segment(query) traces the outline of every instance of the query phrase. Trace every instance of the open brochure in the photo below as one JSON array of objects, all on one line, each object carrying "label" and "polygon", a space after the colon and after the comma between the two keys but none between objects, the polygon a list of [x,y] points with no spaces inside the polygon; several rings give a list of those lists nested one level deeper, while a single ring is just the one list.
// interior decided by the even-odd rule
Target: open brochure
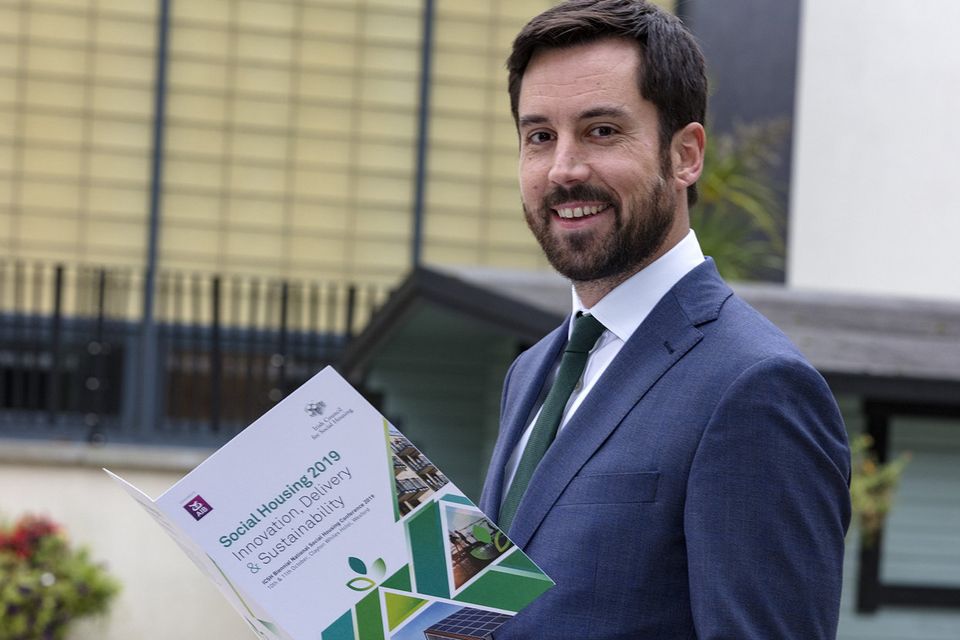
[{"label": "open brochure", "polygon": [[490,638],[493,631],[554,583],[468,499],[431,462],[330,367],[325,368],[155,500],[111,473],[216,585],[261,638],[289,640],[423,640],[427,638]]}]

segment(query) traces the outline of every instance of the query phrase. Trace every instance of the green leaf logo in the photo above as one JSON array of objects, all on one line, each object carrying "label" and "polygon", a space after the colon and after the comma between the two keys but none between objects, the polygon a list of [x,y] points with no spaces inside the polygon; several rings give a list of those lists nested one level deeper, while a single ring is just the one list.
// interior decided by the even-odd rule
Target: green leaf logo
[{"label": "green leaf logo", "polygon": [[369,578],[360,576],[352,579],[346,583],[346,586],[352,590],[357,591],[365,591],[372,588],[377,584]]},{"label": "green leaf logo", "polygon": [[385,576],[386,572],[386,564],[382,558],[377,558],[372,564],[372,574],[373,578],[367,577],[368,571],[366,563],[362,560],[356,557],[348,557],[348,564],[353,572],[359,574],[358,577],[354,577],[346,583],[347,587],[355,591],[366,591],[376,586],[377,582]]},{"label": "green leaf logo", "polygon": [[367,569],[365,563],[360,559],[352,556],[348,558],[348,563],[351,569],[356,573],[362,575],[367,575]]},{"label": "green leaf logo", "polygon": [[379,559],[375,560],[372,566],[372,574],[375,580],[379,580],[385,576],[386,572],[386,564],[382,558],[377,558]]}]

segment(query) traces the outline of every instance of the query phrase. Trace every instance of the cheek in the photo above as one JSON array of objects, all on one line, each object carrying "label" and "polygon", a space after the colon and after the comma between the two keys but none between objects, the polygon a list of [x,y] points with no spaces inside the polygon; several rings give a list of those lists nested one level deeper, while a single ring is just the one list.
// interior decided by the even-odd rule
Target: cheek
[{"label": "cheek", "polygon": [[535,169],[532,163],[526,163],[521,161],[519,169],[519,183],[522,196],[525,202],[530,202],[540,197],[544,190],[544,180],[539,171]]},{"label": "cheek", "polygon": [[594,173],[608,188],[612,189],[621,197],[634,192],[641,188],[641,185],[650,184],[655,177],[660,175],[658,158],[639,158],[633,155],[629,155],[612,161],[596,163],[594,167]]},{"label": "cheek", "polygon": [[540,197],[543,190],[535,184],[527,183],[521,179],[520,188],[521,195],[525,202],[530,202]]}]

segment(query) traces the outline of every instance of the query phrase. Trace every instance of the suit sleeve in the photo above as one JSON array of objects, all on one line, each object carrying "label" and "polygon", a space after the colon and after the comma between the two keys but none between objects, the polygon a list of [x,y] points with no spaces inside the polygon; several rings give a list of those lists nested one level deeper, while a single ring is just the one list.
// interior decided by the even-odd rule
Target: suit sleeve
[{"label": "suit sleeve", "polygon": [[845,430],[832,395],[822,377],[802,358],[776,357],[756,363],[741,374],[725,392],[705,428],[693,459],[687,487],[684,521],[692,611],[699,640],[746,639],[820,640],[835,639],[839,608],[845,535],[850,517],[849,489],[850,462]]}]

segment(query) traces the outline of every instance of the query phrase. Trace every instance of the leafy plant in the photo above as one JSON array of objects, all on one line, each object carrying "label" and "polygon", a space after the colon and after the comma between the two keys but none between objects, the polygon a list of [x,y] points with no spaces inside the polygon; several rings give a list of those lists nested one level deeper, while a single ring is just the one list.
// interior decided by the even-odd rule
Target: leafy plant
[{"label": "leafy plant", "polygon": [[712,137],[706,153],[703,172],[698,182],[699,202],[691,211],[691,222],[704,253],[714,258],[721,273],[727,278],[734,280],[771,278],[783,272],[785,248],[784,239],[785,213],[778,198],[779,193],[770,180],[770,170],[780,162],[775,150],[788,131],[788,122],[782,118],[757,124],[738,126],[733,133]]},{"label": "leafy plant", "polygon": [[874,545],[887,515],[891,510],[896,489],[910,457],[910,453],[903,453],[894,460],[880,464],[871,449],[872,439],[869,435],[863,434],[851,441],[851,452],[853,465],[850,490],[853,513],[858,520],[863,544],[870,546]]},{"label": "leafy plant", "polygon": [[91,560],[86,549],[72,549],[56,524],[45,518],[25,516],[12,527],[0,526],[0,640],[58,640],[63,639],[71,623],[79,617],[104,613],[119,590],[119,584],[102,567]]}]

